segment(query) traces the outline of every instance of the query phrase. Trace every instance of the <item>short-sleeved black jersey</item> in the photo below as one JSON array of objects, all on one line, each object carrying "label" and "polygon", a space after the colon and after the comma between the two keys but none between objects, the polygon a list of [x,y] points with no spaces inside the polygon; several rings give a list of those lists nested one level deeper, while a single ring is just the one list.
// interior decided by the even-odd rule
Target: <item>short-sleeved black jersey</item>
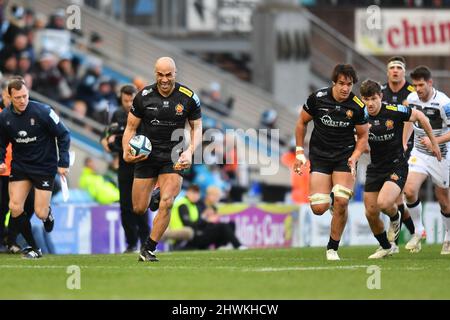
[{"label": "short-sleeved black jersey", "polygon": [[[384,103],[396,105],[399,104],[407,104],[407,98],[410,93],[415,92],[414,87],[407,80],[403,87],[399,91],[394,93],[391,89],[387,83],[382,86],[382,92],[383,96],[382,100]],[[410,138],[407,143],[408,147],[408,153],[412,150],[414,143],[414,133],[412,133]]]},{"label": "short-sleeved black jersey", "polygon": [[339,161],[350,157],[354,150],[355,146],[355,125],[361,125],[367,123],[367,113],[365,105],[361,102],[359,98],[352,93],[346,101],[342,102],[337,102],[332,95],[332,87],[320,89],[310,95],[304,106],[304,110],[313,117],[314,125],[314,129],[311,136],[310,147],[310,156],[311,160]]},{"label": "short-sleeved black jersey", "polygon": [[369,115],[369,142],[371,159],[371,163],[368,168],[370,169],[384,171],[401,161],[406,161],[402,141],[404,122],[409,120],[412,112],[411,108],[401,105],[390,105],[382,103],[381,108],[378,114],[374,116]]},{"label": "short-sleeved black jersey", "polygon": [[399,104],[404,104],[407,99],[407,98],[410,93],[415,91],[414,87],[407,81],[406,81],[403,87],[397,92],[393,92],[387,83],[383,85],[382,86],[382,92],[383,96],[382,100],[384,103],[396,105]]},{"label": "short-sleeved black jersey", "polygon": [[141,119],[141,124],[137,132],[148,137],[152,144],[152,152],[150,158],[164,160],[170,160],[172,149],[179,143],[181,139],[172,141],[172,133],[177,129],[183,129],[187,120],[196,120],[201,118],[200,100],[196,94],[188,88],[176,82],[175,87],[170,96],[164,97],[159,93],[156,84],[151,85],[138,92],[134,100],[130,112],[137,117]]}]

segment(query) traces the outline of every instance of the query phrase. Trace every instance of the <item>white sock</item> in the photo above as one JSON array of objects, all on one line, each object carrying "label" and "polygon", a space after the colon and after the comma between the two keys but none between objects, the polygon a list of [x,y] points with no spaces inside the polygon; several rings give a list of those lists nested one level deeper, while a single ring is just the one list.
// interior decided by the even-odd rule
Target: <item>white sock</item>
[{"label": "white sock", "polygon": [[410,208],[410,204],[407,204],[408,208],[408,210],[413,221],[415,230],[415,234],[419,235],[421,236],[424,229],[422,222],[421,211],[422,213],[422,205],[420,201],[416,206]]},{"label": "white sock", "polygon": [[445,231],[444,241],[450,241],[450,217],[447,217],[442,214],[442,211],[441,214],[444,225],[444,233]]}]

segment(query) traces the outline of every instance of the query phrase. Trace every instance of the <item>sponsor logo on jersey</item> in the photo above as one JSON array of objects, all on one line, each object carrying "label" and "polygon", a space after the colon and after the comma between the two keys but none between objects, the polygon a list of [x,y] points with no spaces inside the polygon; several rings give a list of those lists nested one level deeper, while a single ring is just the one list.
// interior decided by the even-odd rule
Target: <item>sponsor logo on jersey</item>
[{"label": "sponsor logo on jersey", "polygon": [[189,97],[192,97],[193,96],[193,92],[190,90],[182,86],[180,86],[179,89],[179,91],[183,93]]},{"label": "sponsor logo on jersey", "polygon": [[375,135],[375,134],[370,132],[369,135],[369,141],[379,142],[388,141],[392,140],[394,137],[394,133],[386,134],[379,136]]},{"label": "sponsor logo on jersey", "polygon": [[332,120],[330,116],[326,115],[320,118],[320,119],[323,124],[327,126],[334,127],[348,127],[350,124],[350,122]]},{"label": "sponsor logo on jersey", "polygon": [[353,97],[353,101],[357,103],[361,108],[364,108],[364,104],[356,95]]},{"label": "sponsor logo on jersey", "polygon": [[31,138],[30,137],[22,138],[17,138],[14,140],[18,143],[24,143],[26,144],[30,142],[34,142],[37,141],[37,137],[36,136]]},{"label": "sponsor logo on jersey", "polygon": [[394,127],[394,121],[390,119],[387,119],[385,123],[387,130],[392,130]]},{"label": "sponsor logo on jersey", "polygon": [[184,110],[184,106],[180,103],[175,107],[176,113],[176,115],[182,115]]},{"label": "sponsor logo on jersey", "polygon": [[320,91],[316,94],[316,98],[317,96],[319,98],[327,95],[327,92],[325,91]]}]

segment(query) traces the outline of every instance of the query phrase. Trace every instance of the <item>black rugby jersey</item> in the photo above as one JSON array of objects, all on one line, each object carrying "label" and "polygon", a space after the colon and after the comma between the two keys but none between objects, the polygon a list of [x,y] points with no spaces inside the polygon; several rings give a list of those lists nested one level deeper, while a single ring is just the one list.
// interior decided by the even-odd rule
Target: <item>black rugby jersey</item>
[{"label": "black rugby jersey", "polygon": [[[387,83],[382,86],[382,92],[383,96],[382,100],[384,103],[396,105],[399,104],[407,104],[407,98],[410,93],[415,92],[413,85],[407,81],[406,81],[403,87],[399,91],[394,93],[391,89]],[[407,152],[410,153],[413,147],[414,143],[414,133],[412,133],[407,143],[408,148]]]},{"label": "black rugby jersey", "polygon": [[402,105],[390,105],[382,103],[381,108],[378,114],[374,116],[369,115],[369,141],[371,161],[368,167],[370,169],[380,169],[381,171],[385,171],[395,165],[402,161],[406,161],[402,140],[404,122],[409,120],[411,115],[412,109]]},{"label": "black rugby jersey", "polygon": [[159,159],[170,160],[172,150],[182,139],[172,140],[172,133],[177,129],[184,129],[186,120],[196,120],[201,118],[201,114],[200,101],[197,95],[190,89],[176,82],[175,87],[170,96],[164,97],[160,95],[156,83],[146,87],[138,93],[134,99],[130,112],[134,115],[142,120],[137,132],[148,137],[152,144],[152,152],[149,159]]},{"label": "black rugby jersey", "polygon": [[404,104],[409,94],[415,91],[414,87],[407,80],[404,85],[399,91],[394,93],[389,86],[388,83],[385,84],[381,86],[383,96],[382,101],[383,102],[389,104],[397,105],[398,104]]},{"label": "black rugby jersey", "polygon": [[338,102],[332,97],[332,87],[319,89],[319,90],[310,95],[303,108],[309,114],[313,117],[314,127],[311,137],[309,152],[311,160],[315,159],[329,161],[338,161],[349,158],[355,149],[355,125],[362,125],[367,123],[367,112],[365,106],[358,97],[351,93],[346,101]]}]

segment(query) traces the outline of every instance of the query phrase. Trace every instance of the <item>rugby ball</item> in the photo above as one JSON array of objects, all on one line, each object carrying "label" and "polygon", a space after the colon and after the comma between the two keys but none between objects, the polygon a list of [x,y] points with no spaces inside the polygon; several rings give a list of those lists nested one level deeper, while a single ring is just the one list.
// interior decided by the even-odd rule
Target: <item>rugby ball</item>
[{"label": "rugby ball", "polygon": [[142,135],[136,135],[129,140],[129,145],[131,149],[131,153],[133,156],[137,156],[142,154],[147,155],[151,154],[152,146],[150,141],[146,136]]}]

